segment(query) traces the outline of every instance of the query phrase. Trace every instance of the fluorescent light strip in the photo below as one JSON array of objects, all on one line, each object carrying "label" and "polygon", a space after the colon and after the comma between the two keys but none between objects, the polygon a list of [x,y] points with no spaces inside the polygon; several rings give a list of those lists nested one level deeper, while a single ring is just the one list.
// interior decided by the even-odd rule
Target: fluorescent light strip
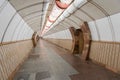
[{"label": "fluorescent light strip", "polygon": [[[51,26],[56,20],[63,12],[65,9],[62,9],[62,8],[67,8],[68,6],[66,7],[66,5],[70,5],[70,4],[73,0],[56,0],[56,4],[54,5],[53,9],[48,19],[44,29],[43,30],[41,35],[45,34],[49,30],[54,26]],[[58,4],[57,2],[59,2]],[[58,6],[58,5],[60,5]],[[61,7],[63,7],[61,8]],[[49,27],[48,27],[49,26]],[[47,28],[46,28],[47,27]]]}]

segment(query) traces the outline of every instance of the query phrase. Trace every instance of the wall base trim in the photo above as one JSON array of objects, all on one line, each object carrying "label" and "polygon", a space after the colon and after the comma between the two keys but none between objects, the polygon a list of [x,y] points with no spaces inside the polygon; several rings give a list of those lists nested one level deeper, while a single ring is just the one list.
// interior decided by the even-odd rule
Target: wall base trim
[{"label": "wall base trim", "polygon": [[116,73],[120,74],[118,70],[110,67],[109,66],[105,66],[106,69],[107,67],[107,69]]},{"label": "wall base trim", "polygon": [[99,62],[92,59],[88,59],[94,63],[104,67],[106,67],[105,64]]},{"label": "wall base trim", "polygon": [[27,39],[25,40],[21,40],[17,41],[5,42],[0,43],[0,46],[5,45],[17,43],[25,41],[33,40],[31,39]]},{"label": "wall base trim", "polygon": [[89,60],[96,64],[101,66],[115,73],[120,74],[120,70],[119,72],[118,70],[105,65],[105,64],[99,62],[91,59]]}]

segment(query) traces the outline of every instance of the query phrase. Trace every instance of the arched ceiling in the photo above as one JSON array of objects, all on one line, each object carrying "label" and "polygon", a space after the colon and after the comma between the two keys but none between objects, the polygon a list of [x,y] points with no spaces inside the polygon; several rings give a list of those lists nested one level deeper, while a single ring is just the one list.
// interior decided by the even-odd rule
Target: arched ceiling
[{"label": "arched ceiling", "polygon": [[[53,28],[46,33],[46,35],[51,34],[55,32],[63,30],[68,28],[71,27],[79,28],[81,23],[84,21],[87,21],[88,22],[103,18],[110,15],[116,14],[116,13],[120,12],[120,5],[119,7],[120,0],[110,0],[112,1],[108,0],[87,0],[87,1],[84,5],[79,8],[74,12],[69,15],[71,16],[66,17],[65,20],[61,21],[62,22],[58,24]],[[44,22],[45,25],[46,21],[46,20],[48,16],[49,16],[52,9],[55,3],[55,1],[53,0],[9,0],[10,3],[14,6],[17,11],[21,16],[28,24],[34,31],[38,31],[38,30],[42,29],[42,23]],[[49,5],[48,9],[45,8],[48,3]],[[45,19],[45,23],[44,20],[44,18]],[[111,5],[112,3],[112,7]],[[45,18],[44,17],[45,15]]]},{"label": "arched ceiling", "polygon": [[[47,19],[47,17],[50,13],[54,3],[54,0],[49,0],[51,1],[47,0],[8,0],[14,7],[21,16],[27,23],[34,31],[38,31],[42,28],[42,24],[44,19],[44,15]],[[48,5],[49,3],[49,6],[47,10],[46,7]]]},{"label": "arched ceiling", "polygon": [[[60,22],[64,25],[60,25],[58,24],[55,28],[55,29],[52,29],[45,34],[47,35],[57,32],[59,30],[60,31],[70,27],[80,28],[80,24],[84,21],[91,22],[89,21],[94,21],[102,18],[107,17],[109,16],[120,12],[120,8],[119,3],[120,5],[120,0],[111,0],[113,1],[105,0],[87,0],[87,3],[86,3],[81,7],[76,10],[76,11],[71,14],[69,15],[71,16],[66,17],[66,19]],[[69,25],[70,25],[72,26],[67,26],[63,24],[65,23]],[[55,30],[56,28],[57,30]],[[67,27],[64,27],[65,26]],[[62,27],[64,28],[61,28]]]}]

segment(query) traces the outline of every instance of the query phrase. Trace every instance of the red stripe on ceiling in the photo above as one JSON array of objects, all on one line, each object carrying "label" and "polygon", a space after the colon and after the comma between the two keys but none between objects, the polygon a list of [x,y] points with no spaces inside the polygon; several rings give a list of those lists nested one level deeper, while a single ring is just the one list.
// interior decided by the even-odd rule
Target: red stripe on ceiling
[{"label": "red stripe on ceiling", "polygon": [[57,0],[55,1],[57,6],[61,9],[66,9],[69,5],[70,4],[63,3],[59,1],[61,0]]}]

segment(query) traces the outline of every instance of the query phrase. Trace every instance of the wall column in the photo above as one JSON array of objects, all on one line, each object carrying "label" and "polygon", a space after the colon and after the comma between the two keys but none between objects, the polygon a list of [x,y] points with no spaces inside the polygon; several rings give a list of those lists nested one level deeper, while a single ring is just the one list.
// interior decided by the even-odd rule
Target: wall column
[{"label": "wall column", "polygon": [[81,25],[81,29],[83,33],[84,43],[83,49],[81,57],[81,59],[86,60],[89,58],[90,47],[91,43],[91,35],[90,30],[88,26],[87,22],[85,22]]}]

